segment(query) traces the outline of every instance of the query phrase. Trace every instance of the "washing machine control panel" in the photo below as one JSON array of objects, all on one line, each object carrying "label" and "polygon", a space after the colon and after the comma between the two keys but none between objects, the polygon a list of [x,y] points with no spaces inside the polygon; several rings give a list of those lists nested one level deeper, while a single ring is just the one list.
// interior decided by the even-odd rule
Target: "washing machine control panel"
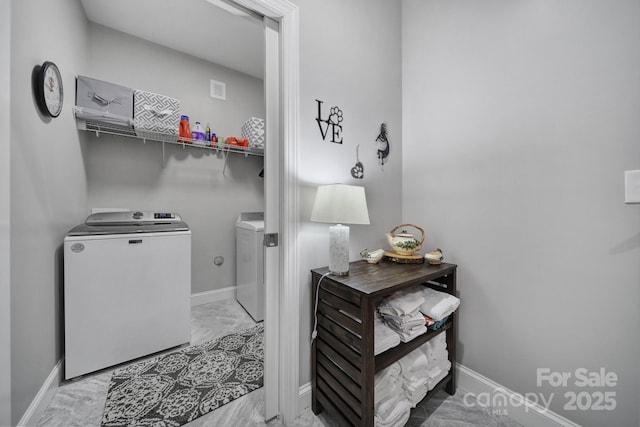
[{"label": "washing machine control panel", "polygon": [[175,214],[171,213],[156,212],[155,214],[154,212],[154,219],[173,219],[175,218]]},{"label": "washing machine control panel", "polygon": [[133,212],[125,211],[127,212],[105,212],[93,214],[88,217],[85,222],[88,225],[115,225],[138,224],[151,224],[160,222],[167,223],[180,222],[181,218],[178,214],[170,212],[133,211]]}]

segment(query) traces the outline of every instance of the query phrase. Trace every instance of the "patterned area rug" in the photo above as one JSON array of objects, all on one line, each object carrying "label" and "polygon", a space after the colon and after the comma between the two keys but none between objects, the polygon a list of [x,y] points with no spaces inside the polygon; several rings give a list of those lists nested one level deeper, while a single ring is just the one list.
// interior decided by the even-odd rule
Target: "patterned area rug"
[{"label": "patterned area rug", "polygon": [[114,372],[110,382],[101,425],[106,427],[125,426],[156,426],[177,427],[189,422],[256,389],[263,386],[264,332],[262,324],[200,345],[188,347],[150,360],[137,363]]}]

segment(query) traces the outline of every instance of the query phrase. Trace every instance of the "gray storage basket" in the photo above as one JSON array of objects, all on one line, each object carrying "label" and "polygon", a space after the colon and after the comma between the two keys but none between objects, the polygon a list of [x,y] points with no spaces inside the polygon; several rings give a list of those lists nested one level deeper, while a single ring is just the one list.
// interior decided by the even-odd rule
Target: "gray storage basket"
[{"label": "gray storage basket", "polygon": [[76,117],[88,121],[102,123],[118,127],[133,128],[133,89],[107,82],[82,76],[78,76],[76,82]]},{"label": "gray storage basket", "polygon": [[179,127],[180,121],[180,101],[174,98],[150,92],[134,89],[134,124],[135,132],[138,137],[154,139],[165,141],[175,142]]}]

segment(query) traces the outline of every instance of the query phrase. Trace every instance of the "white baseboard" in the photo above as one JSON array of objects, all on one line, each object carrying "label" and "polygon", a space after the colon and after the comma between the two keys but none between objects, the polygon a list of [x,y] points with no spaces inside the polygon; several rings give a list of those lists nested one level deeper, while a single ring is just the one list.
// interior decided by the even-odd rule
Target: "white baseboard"
[{"label": "white baseboard", "polygon": [[488,404],[494,404],[489,410],[499,413],[506,410],[505,415],[525,426],[532,427],[580,427],[579,425],[531,400],[526,399],[524,395],[515,392],[458,363],[456,364],[457,372],[457,387],[470,395],[469,402],[473,396],[475,402],[480,402]]},{"label": "white baseboard", "polygon": [[42,415],[48,406],[59,385],[62,380],[62,367],[64,356],[54,367],[27,409],[17,424],[17,427],[30,426],[37,425]]},{"label": "white baseboard", "polygon": [[309,382],[299,387],[298,406],[298,415],[300,415],[309,408],[311,407],[312,393],[311,383]]},{"label": "white baseboard", "polygon": [[236,299],[236,286],[230,286],[224,288],[208,291],[197,293],[193,293],[191,296],[191,306],[195,306],[209,303],[229,299]]}]

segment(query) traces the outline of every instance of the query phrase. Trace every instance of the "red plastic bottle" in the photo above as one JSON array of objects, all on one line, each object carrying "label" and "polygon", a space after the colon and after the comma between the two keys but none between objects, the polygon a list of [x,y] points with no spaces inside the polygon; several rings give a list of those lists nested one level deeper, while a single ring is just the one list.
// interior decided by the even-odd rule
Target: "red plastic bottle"
[{"label": "red plastic bottle", "polygon": [[181,118],[179,131],[180,141],[190,144],[192,143],[192,134],[188,116],[182,114]]}]

